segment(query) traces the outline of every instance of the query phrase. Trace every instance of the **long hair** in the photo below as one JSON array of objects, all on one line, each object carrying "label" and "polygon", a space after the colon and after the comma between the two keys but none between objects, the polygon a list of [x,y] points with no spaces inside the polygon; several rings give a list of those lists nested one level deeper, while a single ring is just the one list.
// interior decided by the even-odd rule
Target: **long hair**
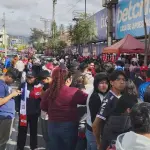
[{"label": "long hair", "polygon": [[138,96],[137,88],[136,87],[134,83],[130,78],[127,82],[125,92],[127,92],[129,94],[133,95]]},{"label": "long hair", "polygon": [[52,75],[52,83],[50,85],[50,90],[49,97],[51,102],[53,102],[56,98],[58,95],[60,91],[60,90],[65,83],[66,77],[68,73],[66,70],[63,70],[59,67],[57,67],[53,70]]}]

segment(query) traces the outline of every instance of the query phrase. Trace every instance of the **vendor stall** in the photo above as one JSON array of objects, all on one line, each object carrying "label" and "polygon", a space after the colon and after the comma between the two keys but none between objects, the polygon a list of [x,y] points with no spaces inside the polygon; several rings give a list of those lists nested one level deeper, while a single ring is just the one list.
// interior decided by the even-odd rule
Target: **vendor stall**
[{"label": "vendor stall", "polygon": [[[109,54],[109,57],[111,56],[110,60],[115,58],[115,59],[119,59],[117,58],[121,55],[119,54],[125,54],[123,53],[130,54],[139,54],[144,53],[144,44],[138,40],[136,39],[132,36],[128,34],[127,36],[118,42],[113,45],[112,45],[109,47],[104,48],[103,51],[103,55],[105,56],[103,56],[106,60],[106,56],[107,58]],[[112,57],[115,57],[113,58]]]}]

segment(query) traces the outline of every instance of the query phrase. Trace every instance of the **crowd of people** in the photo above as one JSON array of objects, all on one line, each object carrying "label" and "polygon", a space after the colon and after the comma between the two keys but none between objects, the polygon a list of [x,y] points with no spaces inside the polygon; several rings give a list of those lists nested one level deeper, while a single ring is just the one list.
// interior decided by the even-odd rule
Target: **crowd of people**
[{"label": "crowd of people", "polygon": [[[0,79],[0,150],[5,150],[12,131],[13,122],[15,118],[15,114],[19,115],[17,145],[16,150],[24,150],[27,135],[28,127],[30,128],[30,149],[34,150],[38,149],[38,128],[41,128],[46,150],[150,150],[150,68],[139,63],[138,59],[132,58],[127,65],[126,61],[124,57],[118,59],[115,63],[103,62],[100,57],[83,57],[75,55],[54,56],[47,62],[25,57],[23,58],[16,56],[11,60],[8,57],[2,65],[3,73]],[[19,82],[17,88],[12,88],[12,84],[16,81]]]}]

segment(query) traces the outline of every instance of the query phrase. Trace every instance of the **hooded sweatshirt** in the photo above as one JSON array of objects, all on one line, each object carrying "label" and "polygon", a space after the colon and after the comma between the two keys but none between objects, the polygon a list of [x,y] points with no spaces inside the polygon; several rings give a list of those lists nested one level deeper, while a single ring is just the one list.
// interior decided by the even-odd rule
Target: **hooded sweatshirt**
[{"label": "hooded sweatshirt", "polygon": [[99,110],[101,106],[101,104],[103,100],[106,95],[107,91],[106,93],[103,93],[99,92],[98,87],[99,83],[104,80],[107,80],[108,81],[107,75],[104,73],[100,73],[96,75],[94,81],[93,85],[94,87],[94,91],[93,89],[91,93],[90,91],[87,99],[87,105],[86,103],[87,107],[87,127],[91,132],[92,130],[92,124],[94,121]]},{"label": "hooded sweatshirt", "polygon": [[117,139],[116,146],[116,150],[150,150],[150,139],[142,135],[134,133],[135,132],[129,131],[131,132],[128,132],[124,134],[119,135]]}]

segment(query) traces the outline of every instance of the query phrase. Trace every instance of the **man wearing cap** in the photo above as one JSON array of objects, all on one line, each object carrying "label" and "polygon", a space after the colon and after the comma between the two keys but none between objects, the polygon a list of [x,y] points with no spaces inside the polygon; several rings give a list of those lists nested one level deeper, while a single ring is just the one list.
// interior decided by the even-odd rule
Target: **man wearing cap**
[{"label": "man wearing cap", "polygon": [[21,91],[17,90],[13,91],[12,90],[10,86],[10,84],[12,84],[17,77],[18,71],[15,69],[10,69],[12,70],[8,70],[6,74],[4,76],[0,77],[0,150],[5,150],[6,148],[7,141],[8,141],[11,134],[13,121],[15,116],[15,103],[13,98],[21,94]]},{"label": "man wearing cap", "polygon": [[28,124],[30,128],[30,146],[31,150],[33,150],[37,148],[37,134],[38,122],[38,118],[40,114],[40,99],[42,88],[41,84],[38,82],[36,74],[34,71],[28,71],[27,74],[26,82],[22,84],[20,88],[22,92],[21,96],[16,99],[19,101],[20,110],[19,113],[19,120],[18,135],[17,146],[17,150],[24,150],[24,148],[26,141],[26,137],[28,128]]},{"label": "man wearing cap", "polygon": [[[49,143],[48,128],[48,116],[47,112],[45,112],[41,110],[41,127],[44,140],[46,144],[46,150],[50,149],[49,148]],[[49,84],[52,82],[51,73],[50,75],[49,71],[45,70],[43,71],[41,71],[40,75],[40,79],[44,85],[43,90],[43,92],[47,90],[49,88]]]}]

